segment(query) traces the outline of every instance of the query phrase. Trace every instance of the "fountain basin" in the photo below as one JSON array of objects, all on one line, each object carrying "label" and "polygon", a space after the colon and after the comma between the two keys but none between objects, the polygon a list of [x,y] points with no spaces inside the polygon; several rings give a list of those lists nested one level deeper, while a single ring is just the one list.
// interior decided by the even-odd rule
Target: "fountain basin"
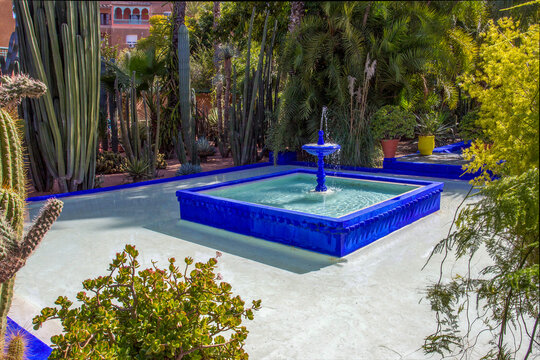
[{"label": "fountain basin", "polygon": [[[316,170],[296,169],[278,173],[178,191],[176,193],[179,202],[181,219],[230,231],[338,257],[344,256],[367,245],[380,238],[429,214],[440,209],[440,194],[443,187],[442,183],[425,181],[333,172],[329,173],[329,193],[312,193],[307,190],[305,198],[292,197],[280,202],[279,198],[275,201],[268,200],[276,197],[272,189],[283,189],[288,177],[308,174],[310,179],[316,174]],[[357,197],[364,196],[361,188],[366,188],[365,183],[382,188],[371,201],[365,204],[360,201],[353,203],[346,209],[342,209],[341,203],[330,204],[335,191],[333,182],[334,178],[342,182],[352,182],[345,197],[350,200],[357,192]],[[267,196],[262,201],[255,192],[256,187],[266,188]],[[309,205],[298,207],[301,202],[307,203],[312,202],[316,205],[310,209]],[[306,184],[306,189],[310,186],[309,180]]]},{"label": "fountain basin", "polygon": [[317,156],[325,156],[329,155],[333,153],[341,148],[340,145],[336,144],[329,143],[321,145],[319,145],[314,143],[312,144],[307,144],[302,146],[302,149],[309,153],[309,154]]}]

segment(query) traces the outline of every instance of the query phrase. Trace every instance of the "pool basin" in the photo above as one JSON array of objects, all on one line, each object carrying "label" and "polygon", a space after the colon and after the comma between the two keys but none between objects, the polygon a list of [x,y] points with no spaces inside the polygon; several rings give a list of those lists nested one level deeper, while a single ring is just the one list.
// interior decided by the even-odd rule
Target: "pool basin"
[{"label": "pool basin", "polygon": [[[404,187],[403,192],[389,195],[385,198],[368,206],[359,204],[354,208],[343,210],[335,207],[330,213],[321,212],[313,213],[292,208],[283,208],[281,204],[252,202],[226,197],[233,193],[242,194],[241,187],[245,186],[246,192],[251,190],[254,184],[299,174],[309,174],[315,183],[316,170],[304,169],[295,169],[287,171],[177,191],[176,195],[179,202],[181,219],[238,233],[305,249],[337,257],[342,257],[365,246],[390,233],[440,209],[440,197],[444,184],[436,182],[336,172],[328,172],[328,176],[340,179],[376,182]],[[235,191],[227,191],[235,187]]]}]

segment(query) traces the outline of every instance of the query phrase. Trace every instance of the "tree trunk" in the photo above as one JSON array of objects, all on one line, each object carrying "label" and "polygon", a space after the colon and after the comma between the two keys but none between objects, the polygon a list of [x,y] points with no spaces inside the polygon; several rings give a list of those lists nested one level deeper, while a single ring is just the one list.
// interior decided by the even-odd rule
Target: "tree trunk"
[{"label": "tree trunk", "polygon": [[288,27],[289,32],[294,32],[295,30],[299,25],[303,16],[304,10],[304,2],[302,1],[291,1],[291,10],[290,19]]},{"label": "tree trunk", "polygon": [[[216,33],[220,16],[220,1],[213,1],[213,25],[214,39],[213,44],[214,54],[213,61],[215,69],[216,89],[216,94],[215,103],[217,108],[218,144],[219,151],[222,157],[225,157],[225,153],[226,151],[224,142],[225,132],[223,124],[223,108],[222,104],[223,84],[222,80],[219,75],[220,71],[219,50],[220,45],[217,40],[217,35]],[[225,105],[225,112],[227,111],[227,107]]]}]

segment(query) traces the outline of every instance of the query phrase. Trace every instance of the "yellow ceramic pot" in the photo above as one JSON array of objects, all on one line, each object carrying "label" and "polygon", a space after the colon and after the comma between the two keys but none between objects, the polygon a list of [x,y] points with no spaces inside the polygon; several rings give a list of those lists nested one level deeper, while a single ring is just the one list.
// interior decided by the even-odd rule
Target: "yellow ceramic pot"
[{"label": "yellow ceramic pot", "polygon": [[418,147],[419,150],[421,155],[431,155],[435,146],[434,136],[419,136]]}]

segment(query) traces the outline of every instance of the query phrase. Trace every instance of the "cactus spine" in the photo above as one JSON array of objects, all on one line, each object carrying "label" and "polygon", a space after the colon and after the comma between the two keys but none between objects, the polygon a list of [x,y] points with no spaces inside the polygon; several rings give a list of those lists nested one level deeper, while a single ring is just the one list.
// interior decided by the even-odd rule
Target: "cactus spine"
[{"label": "cactus spine", "polygon": [[193,164],[197,164],[198,160],[195,140],[194,121],[191,114],[191,105],[190,101],[191,95],[190,72],[190,59],[189,36],[189,32],[186,26],[183,24],[179,27],[178,34],[179,83],[179,91],[181,123],[184,143]]},{"label": "cactus spine", "polygon": [[46,84],[49,90],[42,98],[30,101],[26,100],[23,106],[32,177],[37,190],[45,190],[47,177],[52,177],[58,182],[61,192],[93,187],[98,128],[100,60],[98,3],[94,1],[37,1],[20,0],[13,3],[17,21],[16,29],[20,45],[19,52],[22,71]]},{"label": "cactus spine", "polygon": [[[0,108],[0,183],[2,187],[0,191],[0,360],[4,355],[4,345],[7,322],[7,316],[11,303],[16,272],[25,264],[26,260],[41,241],[46,232],[59,215],[62,208],[62,202],[55,199],[49,201],[42,210],[31,229],[23,237],[23,229],[25,198],[25,180],[22,143],[15,121],[4,108]],[[14,349],[19,347],[14,345]]]}]

